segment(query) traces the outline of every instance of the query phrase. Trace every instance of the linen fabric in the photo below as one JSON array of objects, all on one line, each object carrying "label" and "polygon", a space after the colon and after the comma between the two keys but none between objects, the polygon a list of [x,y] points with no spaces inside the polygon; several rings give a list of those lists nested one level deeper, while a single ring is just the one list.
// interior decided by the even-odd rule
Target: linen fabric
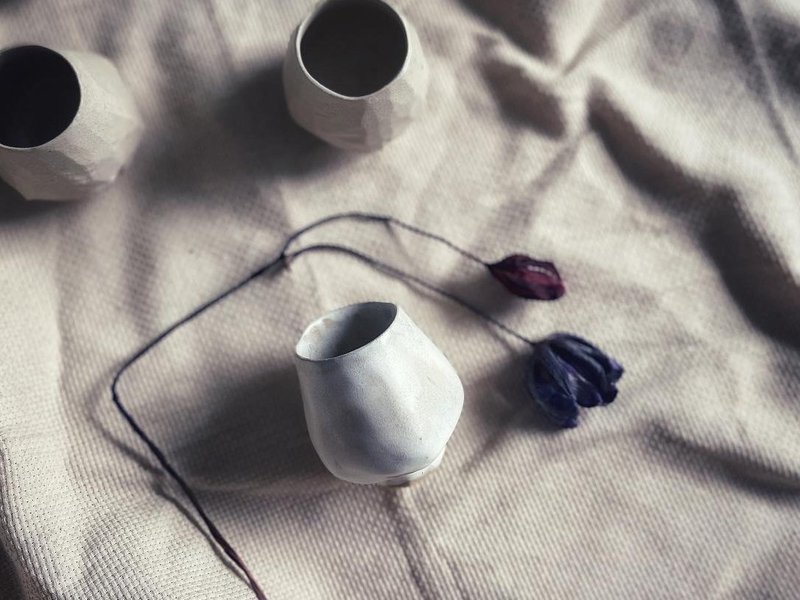
[{"label": "linen fabric", "polygon": [[[528,349],[442,297],[395,280],[346,255],[306,254],[280,274],[263,277],[173,336],[129,371],[120,385],[122,399],[188,480],[209,512],[273,599],[475,598],[796,598],[800,584],[800,179],[800,5],[792,0],[463,0],[397,2],[419,30],[433,76],[427,110],[406,134],[375,154],[347,154],[324,145],[290,122],[282,94],[280,68],[290,32],[312,6],[312,1],[222,1],[7,0],[0,2],[0,38],[5,46],[26,42],[102,53],[114,61],[131,87],[148,126],[141,147],[117,183],[90,201],[61,204],[26,203],[8,186],[0,190],[0,599],[248,599],[253,593],[206,537],[186,501],[113,409],[108,388],[116,367],[160,330],[272,258],[287,232],[334,211],[361,210],[390,214],[441,234],[492,262],[517,251],[554,261],[567,282],[567,295],[557,302],[536,304],[511,297],[484,271],[438,244],[377,224],[332,224],[297,243],[343,242],[456,292],[531,338],[569,330],[594,341],[627,367],[615,404],[582,412],[580,427],[566,432],[552,428],[525,395],[522,372]],[[366,299],[399,303],[452,361],[466,386],[465,409],[440,468],[413,486],[395,489],[350,485],[328,475],[309,442],[292,361],[293,345],[307,322],[333,308]]]}]

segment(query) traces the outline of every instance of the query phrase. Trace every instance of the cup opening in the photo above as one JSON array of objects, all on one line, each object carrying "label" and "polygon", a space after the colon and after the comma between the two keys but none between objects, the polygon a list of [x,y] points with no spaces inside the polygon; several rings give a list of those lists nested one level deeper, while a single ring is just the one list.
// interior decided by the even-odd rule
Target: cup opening
[{"label": "cup opening", "polygon": [[397,314],[397,306],[390,303],[369,302],[348,306],[335,310],[316,320],[306,329],[296,347],[296,353],[300,358],[313,361],[327,360],[339,357],[364,347],[384,333],[394,321]]},{"label": "cup opening", "polygon": [[77,75],[69,62],[56,51],[40,46],[20,46],[0,52],[0,144],[11,148],[24,149],[40,146],[56,138],[68,128],[77,114],[81,99],[81,91]]},{"label": "cup opening", "polygon": [[309,75],[320,84],[331,91],[346,97],[363,97],[378,91],[393,81],[401,72],[405,63],[409,46],[405,26],[401,17],[394,9],[381,0],[330,0],[311,19],[302,35],[299,48],[300,59]]}]

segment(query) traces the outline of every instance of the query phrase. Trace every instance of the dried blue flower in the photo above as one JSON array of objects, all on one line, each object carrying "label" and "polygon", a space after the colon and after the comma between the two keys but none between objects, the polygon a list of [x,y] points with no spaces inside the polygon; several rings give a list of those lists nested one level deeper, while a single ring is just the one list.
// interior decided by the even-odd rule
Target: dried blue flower
[{"label": "dried blue flower", "polygon": [[561,427],[575,427],[578,423],[579,406],[590,407],[609,404],[618,396],[616,384],[623,375],[624,369],[617,361],[586,340],[571,334],[557,333],[535,344],[526,373],[526,383],[529,393],[549,418]]},{"label": "dried blue flower", "polygon": [[529,299],[546,300],[556,300],[565,294],[565,288],[559,273],[554,264],[550,262],[537,260],[527,256],[518,254],[509,256],[498,262],[486,265],[491,273],[504,287],[517,296]]}]

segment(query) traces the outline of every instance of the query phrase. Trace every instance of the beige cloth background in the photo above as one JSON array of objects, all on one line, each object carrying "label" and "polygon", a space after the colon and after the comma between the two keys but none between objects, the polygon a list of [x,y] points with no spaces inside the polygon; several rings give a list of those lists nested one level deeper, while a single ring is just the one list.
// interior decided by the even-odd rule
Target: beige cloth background
[{"label": "beige cloth background", "polygon": [[[260,280],[183,331],[130,371],[122,386],[124,399],[185,473],[211,513],[257,573],[270,598],[796,598],[800,587],[800,209],[799,195],[800,6],[793,0],[528,0],[410,0],[401,3],[421,33],[434,75],[428,111],[409,133],[377,154],[349,156],[324,146],[288,121],[278,75],[285,42],[312,2],[210,1],[162,2],[7,0],[0,2],[0,38],[5,46],[25,40],[101,52],[117,62],[146,116],[147,134],[133,162],[114,187],[93,201],[61,205],[24,204],[8,187],[0,190],[0,591],[2,599],[247,599],[252,593],[199,531],[191,510],[111,407],[108,386],[115,367],[156,332],[271,257],[286,232],[331,212],[355,208],[389,213],[441,232],[489,259],[519,250],[556,261],[568,281],[569,294],[556,304],[509,300],[492,281],[445,249],[375,225],[333,226],[307,241],[343,240],[456,290],[532,337],[566,329],[590,337],[618,356],[628,369],[615,405],[586,412],[577,431],[552,431],[525,397],[519,369],[524,350],[461,309],[340,256],[305,256],[286,275]],[[290,355],[303,324],[327,309],[367,298],[399,302],[450,357],[466,384],[466,407],[441,469],[410,489],[385,489],[344,484],[326,473],[308,441]]]}]

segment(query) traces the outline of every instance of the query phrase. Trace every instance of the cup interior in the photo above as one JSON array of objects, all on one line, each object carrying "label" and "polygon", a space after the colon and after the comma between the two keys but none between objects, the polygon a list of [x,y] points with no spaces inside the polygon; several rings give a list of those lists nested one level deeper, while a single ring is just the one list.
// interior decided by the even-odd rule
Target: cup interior
[{"label": "cup interior", "polygon": [[362,97],[376,92],[394,80],[403,68],[408,52],[408,39],[403,21],[396,11],[381,0],[330,0],[315,14],[302,32],[299,50],[302,63],[309,75],[326,88],[340,95],[351,97]]},{"label": "cup interior", "polygon": [[78,111],[81,99],[81,91],[77,75],[68,61],[56,51],[40,46],[20,46],[0,52],[0,144],[14,148],[29,148],[39,146],[54,139],[68,128]]},{"label": "cup interior", "polygon": [[296,347],[296,352],[299,357],[307,360],[316,361],[331,359],[344,355],[367,345],[387,330],[394,321],[397,314],[397,306],[390,303],[368,302],[344,307],[333,311],[316,320],[306,329]]}]

